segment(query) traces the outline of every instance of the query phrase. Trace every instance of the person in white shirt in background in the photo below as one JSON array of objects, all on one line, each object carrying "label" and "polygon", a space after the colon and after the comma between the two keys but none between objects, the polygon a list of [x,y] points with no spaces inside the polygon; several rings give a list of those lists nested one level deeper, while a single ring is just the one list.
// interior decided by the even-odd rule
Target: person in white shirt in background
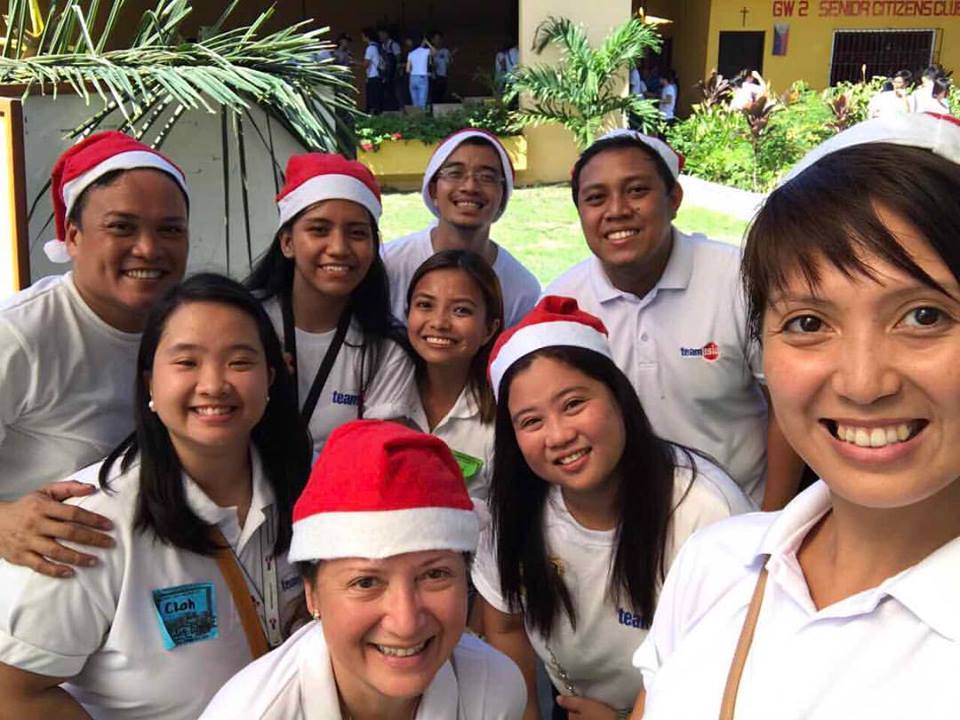
[{"label": "person in white shirt in background", "polygon": [[383,80],[381,71],[385,64],[381,54],[382,50],[376,39],[375,30],[371,27],[362,29],[362,38],[366,45],[363,64],[366,83],[365,88],[366,112],[375,115],[380,114],[383,109]]},{"label": "person in white shirt in background", "polygon": [[309,153],[291,156],[286,167],[286,182],[277,198],[279,220],[274,239],[245,282],[262,302],[282,342],[295,382],[301,413],[310,431],[316,456],[332,429],[373,409],[389,415],[392,403],[413,378],[413,365],[397,340],[403,337],[401,326],[389,313],[388,278],[379,250],[380,242],[378,224],[382,210],[379,187],[372,173],[362,164],[335,154]]},{"label": "person in white shirt in background", "polygon": [[495,135],[483,130],[469,128],[457,131],[441,143],[430,158],[422,182],[422,196],[425,204],[438,220],[421,230],[385,243],[382,252],[390,281],[390,305],[395,317],[406,317],[406,293],[415,270],[435,252],[450,249],[470,250],[480,255],[492,266],[500,282],[504,304],[504,320],[507,327],[517,322],[536,302],[541,290],[536,277],[490,236],[491,227],[504,213],[513,190],[514,172],[509,156]]},{"label": "person in white shirt in background", "polygon": [[737,247],[682,233],[672,224],[684,196],[679,181],[681,158],[663,141],[628,130],[617,130],[601,138],[581,154],[573,170],[571,186],[586,241],[594,256],[565,272],[548,287],[546,293],[575,297],[585,310],[601,318],[608,329],[616,363],[632,382],[655,432],[663,438],[699,450],[719,464],[757,504],[767,509],[782,507],[796,492],[804,466],[785,442],[763,394],[761,360],[758,344],[750,342],[745,304],[739,274],[741,254]]},{"label": "person in white shirt in background", "polygon": [[896,115],[908,113],[914,110],[913,98],[909,93],[909,88],[912,81],[912,73],[906,70],[900,70],[889,81],[889,85],[885,82],[882,89],[872,97],[868,105],[868,118],[875,118],[881,117],[886,118]]},{"label": "person in white shirt in background", "polygon": [[502,334],[491,355],[490,377],[497,399],[495,459],[490,498],[491,524],[483,530],[472,576],[478,592],[486,637],[491,644],[512,657],[524,673],[528,688],[527,720],[541,718],[536,693],[535,656],[543,662],[558,695],[557,704],[572,717],[615,718],[629,712],[642,686],[628,661],[653,618],[659,586],[676,553],[689,535],[699,528],[750,508],[750,503],[728,476],[707,460],[655,437],[627,377],[615,366],[603,323],[578,308],[575,299],[546,296],[520,324]]},{"label": "person in white shirt in background", "polygon": [[822,720],[845,718],[948,720],[956,717],[960,694],[954,671],[960,664],[960,582],[960,444],[960,261],[956,252],[960,224],[960,122],[917,114],[863,122],[837,135],[809,153],[766,200],[747,235],[744,270],[753,327],[762,340],[769,391],[785,436],[821,479],[779,512],[736,517],[697,534],[681,551],[666,580],[651,631],[635,657],[647,694],[633,715],[648,720],[687,718]]},{"label": "person in white shirt in background", "polygon": [[397,81],[399,58],[401,51],[399,43],[391,37],[390,33],[385,27],[377,30],[381,55],[385,67],[382,73],[383,101],[383,110],[394,111],[400,109],[399,100],[397,93]]},{"label": "person in white shirt in background", "polygon": [[407,292],[407,337],[415,356],[416,376],[404,391],[405,399],[398,404],[399,415],[393,418],[422,431],[432,433],[445,441],[459,463],[471,497],[486,499],[493,466],[495,400],[487,378],[487,363],[491,349],[503,324],[503,306],[499,283],[494,272],[478,254],[462,250],[446,250],[433,255],[416,270]]},{"label": "person in white shirt in background", "polygon": [[422,109],[426,109],[430,96],[430,70],[431,52],[427,44],[426,39],[422,39],[418,46],[409,52],[406,62],[406,72],[409,79],[409,89],[413,106]]},{"label": "person in white shirt in background", "polygon": [[744,69],[731,81],[735,89],[730,102],[730,108],[734,110],[742,110],[752,105],[758,97],[766,92],[766,84],[760,74],[753,70]]},{"label": "person in white shirt in background", "polygon": [[[639,68],[635,66],[630,70],[628,79],[629,89],[629,93],[634,96],[645,98],[647,94],[648,90],[646,83],[642,79]],[[631,113],[629,120],[629,126],[633,129],[640,129],[639,122],[635,115]]]},{"label": "person in white shirt in background", "polygon": [[950,88],[950,81],[946,78],[942,77],[938,77],[931,82],[930,91],[930,95],[923,95],[915,98],[915,112],[925,112],[950,115],[951,114],[948,102],[948,96]]},{"label": "person in white shirt in background", "polygon": [[675,112],[678,92],[676,75],[674,71],[668,68],[662,75],[662,83],[660,93],[659,109],[664,120],[668,125],[672,124],[675,120]]},{"label": "person in white shirt in background", "polygon": [[283,561],[291,536],[292,507],[308,475],[310,449],[276,335],[257,300],[237,282],[219,275],[200,274],[175,287],[160,299],[146,320],[136,366],[135,410],[128,419],[135,430],[100,463],[85,469],[79,477],[100,486],[97,493],[71,501],[112,519],[116,548],[97,551],[99,562],[68,579],[56,579],[0,561],[0,718],[112,718],[116,720],[193,720],[223,683],[250,660],[282,642],[289,607],[302,593],[295,569]]},{"label": "person in white shirt in background", "polygon": [[446,101],[449,68],[453,61],[453,52],[448,48],[444,46],[444,38],[442,32],[435,32],[431,39],[433,67],[434,72],[431,81],[430,87],[431,103],[442,103]]},{"label": "person in white shirt in background", "polygon": [[148,310],[162,293],[182,279],[187,261],[189,203],[184,175],[168,158],[131,137],[115,131],[97,132],[64,152],[52,168],[51,189],[57,238],[43,247],[54,262],[74,262],[70,273],[44,278],[5,301],[0,309],[0,526],[0,557],[47,574],[65,577],[74,573],[69,566],[95,563],[95,556],[59,544],[58,538],[98,547],[109,547],[111,539],[97,530],[110,530],[109,521],[75,505],[62,505],[62,499],[90,493],[89,484],[55,482],[101,458],[129,432],[137,348]]},{"label": "person in white shirt in background", "polygon": [[441,439],[389,422],[362,420],[349,423],[335,431],[320,457],[297,504],[289,559],[301,569],[308,608],[314,620],[291,637],[283,646],[245,668],[223,687],[200,718],[204,720],[382,720],[389,717],[416,720],[520,720],[526,698],[522,676],[512,661],[465,631],[469,556],[476,549],[479,521],[454,458]]}]

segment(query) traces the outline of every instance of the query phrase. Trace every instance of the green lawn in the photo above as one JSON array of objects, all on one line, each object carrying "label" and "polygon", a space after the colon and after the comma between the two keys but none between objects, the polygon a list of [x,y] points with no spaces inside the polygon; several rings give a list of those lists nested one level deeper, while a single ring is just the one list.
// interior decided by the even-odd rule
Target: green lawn
[{"label": "green lawn", "polygon": [[[545,285],[565,270],[589,255],[580,230],[577,213],[571,199],[568,184],[517,189],[503,218],[494,226],[492,235],[497,242],[511,251]],[[424,206],[419,192],[384,194],[383,237],[390,239],[418,230],[432,220],[432,216]],[[699,208],[683,205],[675,224],[685,232],[701,232],[714,239],[739,244],[746,222],[737,218]]]}]

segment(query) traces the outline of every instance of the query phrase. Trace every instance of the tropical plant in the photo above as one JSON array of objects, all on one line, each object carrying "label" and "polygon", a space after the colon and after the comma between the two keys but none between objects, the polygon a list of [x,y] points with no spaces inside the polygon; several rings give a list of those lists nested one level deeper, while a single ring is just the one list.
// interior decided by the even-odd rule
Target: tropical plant
[{"label": "tropical plant", "polygon": [[[139,18],[128,47],[115,48],[110,45],[126,0],[113,0],[103,18],[100,0],[53,2],[42,16],[37,0],[9,0],[0,41],[0,84],[24,84],[24,97],[50,93],[54,98],[65,85],[89,102],[98,95],[104,105],[68,135],[82,138],[107,122],[155,147],[161,146],[178,120],[188,111],[220,112],[223,151],[225,212],[229,218],[229,135],[235,138],[239,154],[241,198],[247,210],[244,117],[273,156],[276,182],[283,174],[273,154],[270,118],[278,120],[305,148],[329,151],[353,148],[353,138],[349,123],[356,110],[351,72],[320,57],[334,46],[322,38],[327,28],[308,30],[306,21],[268,34],[263,29],[274,12],[271,6],[247,26],[224,30],[224,24],[240,0],[231,0],[202,40],[184,41],[180,27],[192,10],[190,0],[159,0]],[[255,105],[267,112],[266,138],[249,111]],[[249,215],[245,212],[248,258],[252,262]],[[225,227],[229,268],[229,219]]]},{"label": "tropical plant", "polygon": [[729,102],[732,97],[734,88],[730,81],[726,79],[714,68],[710,75],[704,80],[696,82],[696,86],[699,90],[701,94],[701,101],[700,106],[705,109],[716,106],[729,104]]},{"label": "tropical plant", "polygon": [[560,61],[554,65],[518,66],[507,77],[506,104],[522,94],[529,98],[529,105],[522,107],[517,116],[522,124],[558,123],[568,128],[581,148],[588,146],[607,125],[622,126],[624,113],[631,113],[646,131],[654,130],[662,121],[653,101],[622,92],[625,73],[635,66],[648,50],[660,50],[661,39],[654,26],[637,17],[614,29],[596,49],[591,46],[583,27],[566,18],[549,17],[539,25],[535,33],[532,50],[539,55],[550,45],[560,50]]}]

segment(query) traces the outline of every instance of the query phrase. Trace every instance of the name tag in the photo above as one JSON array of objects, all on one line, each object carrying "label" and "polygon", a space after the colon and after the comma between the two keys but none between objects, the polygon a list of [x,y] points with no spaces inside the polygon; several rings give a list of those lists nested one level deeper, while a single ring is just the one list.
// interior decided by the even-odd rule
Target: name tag
[{"label": "name tag", "polygon": [[463,474],[465,480],[469,480],[478,474],[483,466],[483,460],[458,451],[454,450],[452,452]]},{"label": "name tag", "polygon": [[152,594],[154,607],[165,650],[172,650],[179,646],[195,642],[218,637],[216,610],[216,594],[214,585],[208,582],[184,585],[154,590]]}]

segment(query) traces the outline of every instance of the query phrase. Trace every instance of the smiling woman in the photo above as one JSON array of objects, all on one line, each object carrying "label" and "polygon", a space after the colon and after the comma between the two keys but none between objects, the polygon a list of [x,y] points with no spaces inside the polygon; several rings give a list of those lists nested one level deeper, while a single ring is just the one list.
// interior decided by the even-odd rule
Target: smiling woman
[{"label": "smiling woman", "polygon": [[651,633],[634,658],[644,677],[647,719],[738,716],[819,719],[845,717],[945,719],[955,717],[960,695],[948,669],[960,663],[960,638],[954,609],[960,602],[955,570],[960,559],[960,318],[960,210],[960,127],[955,119],[917,114],[869,121],[845,131],[812,152],[769,197],[749,233],[743,266],[753,325],[763,344],[765,377],[785,437],[821,479],[778,513],[731,520],[694,538],[682,552],[666,582]]},{"label": "smiling woman", "polygon": [[526,697],[522,677],[510,660],[474,637],[463,634],[467,612],[467,555],[476,549],[479,523],[455,460],[442,440],[389,422],[364,420],[347,423],[331,435],[296,506],[290,560],[299,561],[309,608],[315,621],[295,634],[284,646],[246,668],[225,686],[202,715],[203,720],[307,720],[311,718],[367,720],[433,720],[520,720]]},{"label": "smiling woman", "polygon": [[0,563],[0,691],[3,717],[195,718],[220,685],[247,662],[283,641],[282,630],[300,591],[295,572],[283,556],[290,542],[292,504],[307,475],[310,444],[297,416],[291,384],[271,324],[256,299],[238,283],[218,275],[194,276],[165,294],[148,316],[137,359],[135,432],[99,463],[78,474],[79,479],[99,484],[102,491],[73,502],[112,521],[116,547],[95,552],[97,562],[67,581],[48,577]]},{"label": "smiling woman", "polygon": [[399,323],[388,314],[389,296],[386,270],[380,256],[379,220],[382,209],[379,188],[373,175],[361,164],[333,154],[310,153],[289,158],[285,185],[278,197],[279,225],[273,241],[245,283],[261,300],[280,337],[297,389],[301,413],[311,432],[316,457],[333,428],[377,410],[377,417],[392,416],[391,400],[413,375],[413,367],[403,349],[394,341],[400,337]]}]

